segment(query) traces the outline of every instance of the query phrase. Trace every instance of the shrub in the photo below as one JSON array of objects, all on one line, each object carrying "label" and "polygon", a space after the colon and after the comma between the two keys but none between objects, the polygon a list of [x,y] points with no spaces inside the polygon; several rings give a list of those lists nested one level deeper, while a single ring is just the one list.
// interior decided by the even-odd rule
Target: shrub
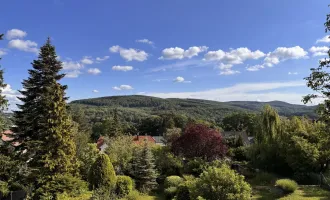
[{"label": "shrub", "polygon": [[116,175],[113,167],[108,156],[105,154],[100,154],[99,156],[93,164],[90,170],[89,177],[89,179],[90,189],[105,188],[107,188],[110,192],[114,190],[116,186]]},{"label": "shrub", "polygon": [[166,147],[159,147],[157,146],[152,149],[154,154],[156,167],[160,175],[168,176],[175,175],[180,175],[182,171],[183,167],[182,160],[178,157],[171,153],[169,148],[165,146]]},{"label": "shrub", "polygon": [[134,190],[128,194],[125,199],[126,200],[137,200],[141,198],[141,197],[140,193],[136,190]]},{"label": "shrub", "polygon": [[292,193],[298,188],[298,184],[294,181],[289,179],[279,179],[278,181],[277,179],[275,186],[280,188],[286,193]]},{"label": "shrub", "polygon": [[166,178],[164,183],[164,187],[166,188],[173,187],[178,187],[183,181],[183,179],[181,177],[177,176],[170,176]]},{"label": "shrub", "polygon": [[176,200],[190,200],[190,195],[189,188],[187,184],[182,184],[178,186],[177,191]]},{"label": "shrub", "polygon": [[0,181],[0,197],[3,196],[7,196],[9,192],[8,185],[8,183],[6,182]]},{"label": "shrub", "polygon": [[131,191],[132,193],[133,187],[133,180],[128,176],[117,176],[116,190],[116,194],[120,196],[125,196],[129,194]]},{"label": "shrub", "polygon": [[169,187],[164,190],[164,191],[166,199],[171,199],[176,195],[177,191],[177,187]]},{"label": "shrub", "polygon": [[199,176],[203,171],[204,167],[206,163],[202,159],[198,158],[196,158],[192,160],[189,160],[187,164],[184,167],[184,172],[187,174],[191,174],[195,176]]},{"label": "shrub", "polygon": [[62,174],[64,175],[59,175],[55,176],[53,180],[47,182],[40,187],[35,191],[35,194],[39,195],[44,197],[45,199],[49,197],[53,197],[53,194],[60,195],[65,194],[70,197],[76,197],[87,192],[88,190],[87,183],[84,181],[78,178],[68,174]]},{"label": "shrub", "polygon": [[251,192],[251,188],[249,184],[244,181],[244,176],[239,175],[234,171],[230,169],[227,165],[224,165],[219,168],[215,167],[208,167],[200,176],[196,181],[195,188],[190,189],[193,199],[197,198],[199,196],[205,199],[212,200],[232,200],[236,199],[245,200],[250,199]]},{"label": "shrub", "polygon": [[233,158],[238,161],[242,161],[247,160],[247,151],[246,147],[242,146],[241,146],[239,147],[238,147],[234,149],[233,150]]},{"label": "shrub", "polygon": [[90,200],[92,195],[91,192],[89,192],[84,194],[83,194],[76,197],[71,197],[66,193],[64,193],[57,195],[57,200]]}]

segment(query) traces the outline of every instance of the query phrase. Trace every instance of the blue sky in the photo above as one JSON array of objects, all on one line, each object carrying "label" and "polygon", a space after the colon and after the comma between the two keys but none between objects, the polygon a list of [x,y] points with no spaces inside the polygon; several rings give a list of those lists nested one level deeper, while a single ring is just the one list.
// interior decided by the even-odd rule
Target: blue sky
[{"label": "blue sky", "polygon": [[0,32],[6,33],[5,40],[0,42],[1,65],[5,68],[5,80],[10,86],[5,91],[12,104],[16,103],[17,90],[22,88],[21,81],[28,77],[27,71],[31,66],[32,60],[36,58],[37,49],[45,42],[46,38],[50,36],[64,67],[64,71],[68,76],[62,81],[69,86],[68,93],[70,100],[102,96],[140,94],[162,97],[199,98],[221,101],[243,100],[260,101],[282,100],[292,103],[301,103],[301,96],[311,92],[306,88],[303,78],[309,74],[309,68],[318,66],[318,60],[324,58],[330,42],[324,30],[323,24],[329,10],[327,1],[323,0],[312,1],[308,0],[255,0],[251,1],[241,0],[179,0],[156,1],[152,0],[133,1],[91,0],[33,0],[29,1],[5,0],[1,2],[1,15]]}]

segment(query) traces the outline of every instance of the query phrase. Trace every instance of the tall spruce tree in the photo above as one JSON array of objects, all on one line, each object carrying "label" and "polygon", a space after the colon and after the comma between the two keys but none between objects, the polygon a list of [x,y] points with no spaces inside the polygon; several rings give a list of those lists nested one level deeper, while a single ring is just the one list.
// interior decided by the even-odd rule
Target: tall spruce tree
[{"label": "tall spruce tree", "polygon": [[[40,194],[49,193],[47,183],[52,182],[60,175],[74,175],[77,168],[76,164],[74,139],[72,121],[67,113],[65,92],[67,85],[62,85],[58,82],[66,75],[59,73],[62,68],[62,63],[57,58],[55,48],[51,43],[49,37],[44,46],[41,47],[38,59],[32,62],[33,69],[29,70],[29,78],[23,81],[23,90],[19,91],[23,96],[18,98],[24,103],[18,106],[20,110],[15,112],[15,120],[16,126],[13,131],[16,133],[15,141],[22,143],[15,149],[22,154],[18,157],[26,163],[30,172],[29,177],[36,193],[34,198],[38,199]],[[57,194],[50,194],[53,198]]]},{"label": "tall spruce tree", "polygon": [[156,181],[157,176],[155,167],[155,163],[153,155],[147,142],[145,142],[144,147],[143,145],[142,149],[137,148],[135,153],[134,154],[132,166],[133,170],[133,175],[137,183],[137,188],[142,192],[148,192],[153,189],[154,189],[157,184]]}]

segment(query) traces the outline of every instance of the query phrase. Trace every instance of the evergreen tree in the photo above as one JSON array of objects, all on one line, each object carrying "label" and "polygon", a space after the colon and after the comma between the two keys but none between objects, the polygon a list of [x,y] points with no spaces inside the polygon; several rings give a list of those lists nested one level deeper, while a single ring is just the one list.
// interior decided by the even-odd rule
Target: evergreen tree
[{"label": "evergreen tree", "polygon": [[116,175],[112,164],[110,161],[109,157],[105,154],[101,153],[94,163],[93,164],[90,169],[89,178],[90,189],[96,190],[97,189],[108,190],[102,192],[109,192],[109,194],[115,189],[116,185]]},{"label": "evergreen tree", "polygon": [[[24,90],[20,91],[23,97],[19,97],[23,104],[17,106],[21,109],[15,112],[16,127],[14,129],[16,141],[21,143],[16,150],[22,154],[18,157],[23,161],[27,163],[27,167],[31,173],[29,175],[31,182],[35,188],[34,198],[38,199],[42,193],[49,193],[47,188],[52,187],[46,184],[52,182],[60,175],[74,175],[77,169],[76,155],[75,148],[72,121],[67,113],[65,92],[67,85],[62,85],[58,82],[66,75],[59,73],[62,68],[62,63],[57,60],[55,49],[48,38],[46,44],[41,47],[38,59],[32,62],[33,69],[29,70],[29,78],[23,81],[23,86]],[[56,196],[56,194],[51,193],[52,198]],[[57,189],[52,188],[52,192]]]},{"label": "evergreen tree", "polygon": [[133,155],[136,156],[133,161],[133,171],[135,179],[137,183],[137,188],[142,192],[147,192],[154,188],[156,185],[156,178],[157,176],[155,168],[155,163],[152,152],[151,151],[147,143],[148,142],[146,142],[141,150],[138,151]]}]

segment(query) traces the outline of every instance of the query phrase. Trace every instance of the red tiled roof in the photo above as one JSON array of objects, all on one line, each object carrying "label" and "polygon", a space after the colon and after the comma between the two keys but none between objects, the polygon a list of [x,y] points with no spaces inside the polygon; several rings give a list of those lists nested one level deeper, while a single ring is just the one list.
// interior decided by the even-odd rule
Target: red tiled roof
[{"label": "red tiled roof", "polygon": [[9,142],[13,140],[13,138],[9,136],[13,134],[14,133],[10,130],[5,130],[2,134],[2,135],[1,139],[6,142]]},{"label": "red tiled roof", "polygon": [[155,139],[151,136],[133,136],[133,142],[136,144],[140,144],[146,141],[148,142],[155,143],[156,143]]},{"label": "red tiled roof", "polygon": [[[13,139],[15,139],[10,136],[14,134],[11,130],[6,130],[2,133],[1,138],[1,140],[5,142],[9,142],[13,140]],[[16,142],[12,142],[12,144],[11,142],[12,146],[18,146],[22,143]]]}]

